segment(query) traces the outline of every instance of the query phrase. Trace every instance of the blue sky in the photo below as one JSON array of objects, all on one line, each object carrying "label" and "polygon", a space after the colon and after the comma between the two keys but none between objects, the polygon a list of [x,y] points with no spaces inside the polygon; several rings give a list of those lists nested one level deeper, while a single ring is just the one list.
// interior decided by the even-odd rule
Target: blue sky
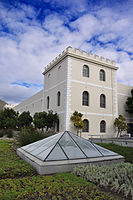
[{"label": "blue sky", "polygon": [[65,49],[69,45],[74,48],[78,48],[94,54],[115,60],[119,69],[117,74],[117,78],[119,82],[133,86],[133,7],[133,0],[85,0],[31,0],[0,0],[0,99],[12,104],[16,104],[24,100],[37,92],[43,88],[43,77],[42,73],[45,66],[55,57]]}]

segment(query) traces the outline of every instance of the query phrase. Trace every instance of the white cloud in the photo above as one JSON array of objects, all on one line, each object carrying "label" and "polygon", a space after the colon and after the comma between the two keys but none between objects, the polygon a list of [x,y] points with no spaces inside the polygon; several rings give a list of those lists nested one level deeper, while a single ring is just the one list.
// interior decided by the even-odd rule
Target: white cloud
[{"label": "white cloud", "polygon": [[[128,51],[133,52],[133,28],[131,25],[131,15],[126,15],[122,16],[118,13],[108,8],[103,8],[99,10],[87,13],[72,22],[65,16],[55,12],[48,15],[41,25],[35,18],[36,14],[34,9],[29,6],[22,6],[21,9],[15,9],[7,10],[5,7],[1,8],[1,22],[9,29],[9,33],[1,33],[0,42],[0,86],[1,84],[0,93],[0,98],[4,97],[4,100],[11,102],[18,102],[27,98],[39,89],[33,87],[29,88],[25,88],[24,86],[12,85],[11,83],[16,81],[21,82],[34,83],[38,84],[43,83],[43,68],[56,56],[68,46],[70,45],[75,48],[79,48],[84,50],[93,52],[95,54],[109,58],[116,61],[118,66],[120,66],[118,73],[118,80],[124,83],[133,85],[132,79],[133,73],[133,63],[131,59],[133,56],[124,51]],[[86,1],[84,1],[83,6],[80,3],[74,11],[75,13],[78,7],[80,8],[79,12],[86,10]],[[76,6],[76,1],[73,0],[72,7]],[[66,6],[70,7],[70,0]],[[106,43],[102,46],[101,46],[100,42]],[[67,11],[71,13],[71,9]],[[117,49],[121,49],[121,51],[117,51]],[[32,20],[29,19],[30,16]]]}]

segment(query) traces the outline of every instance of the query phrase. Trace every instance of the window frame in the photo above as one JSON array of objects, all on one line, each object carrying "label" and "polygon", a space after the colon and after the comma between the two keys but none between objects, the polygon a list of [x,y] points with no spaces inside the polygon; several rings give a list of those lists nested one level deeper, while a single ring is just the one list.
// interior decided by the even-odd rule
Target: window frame
[{"label": "window frame", "polygon": [[87,77],[88,79],[89,75],[89,69],[88,65],[83,65],[82,71],[82,75],[83,77]]},{"label": "window frame", "polygon": [[106,133],[106,121],[105,120],[101,120],[100,123],[100,133]]},{"label": "window frame", "polygon": [[100,108],[106,108],[106,98],[105,94],[101,94],[100,97]]},{"label": "window frame", "polygon": [[99,74],[100,78],[100,81],[106,81],[105,72],[106,71],[102,69],[101,68],[99,73],[101,74]]},{"label": "window frame", "polygon": [[87,122],[86,127],[84,125],[84,129],[83,127],[82,132],[89,132],[89,120],[88,119],[84,119],[83,122]]},{"label": "window frame", "polygon": [[47,96],[47,109],[49,109],[50,105],[50,98],[51,97]]},{"label": "window frame", "polygon": [[57,106],[60,106],[61,104],[61,92],[59,90],[57,93]]},{"label": "window frame", "polygon": [[[84,91],[82,94],[82,106],[89,106],[89,95],[88,91]],[[86,97],[85,95],[86,93]]]}]

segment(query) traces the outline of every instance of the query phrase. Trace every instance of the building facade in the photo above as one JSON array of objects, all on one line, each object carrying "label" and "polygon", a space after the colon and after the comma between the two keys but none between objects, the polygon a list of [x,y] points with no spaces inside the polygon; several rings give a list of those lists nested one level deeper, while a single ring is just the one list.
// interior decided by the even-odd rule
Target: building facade
[{"label": "building facade", "polygon": [[68,130],[76,133],[76,129],[74,128],[73,124],[70,119],[71,116],[75,110],[82,113],[85,127],[82,131],[82,137],[88,138],[91,135],[107,137],[112,137],[116,135],[114,124],[114,120],[120,113],[126,117],[128,123],[133,123],[131,116],[125,112],[125,103],[127,98],[130,94],[132,87],[123,85],[117,83],[116,72],[118,68],[115,64],[115,62],[104,58],[97,55],[88,54],[84,51],[81,52],[77,49],[72,50],[72,47],[68,47],[48,65],[45,68],[43,73],[44,77],[44,89],[27,100],[15,107],[15,110],[22,112],[25,111],[29,111],[32,115],[36,112],[52,110],[58,113],[59,117],[59,122],[58,126],[59,131],[63,131]]}]

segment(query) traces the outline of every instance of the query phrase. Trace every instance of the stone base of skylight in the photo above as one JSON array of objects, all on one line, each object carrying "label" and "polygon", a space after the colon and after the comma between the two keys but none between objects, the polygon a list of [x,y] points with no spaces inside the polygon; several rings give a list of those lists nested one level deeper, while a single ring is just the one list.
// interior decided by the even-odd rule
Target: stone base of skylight
[{"label": "stone base of skylight", "polygon": [[73,171],[74,168],[78,166],[85,165],[95,164],[96,165],[108,165],[117,163],[124,162],[124,157],[120,155],[109,156],[101,157],[90,158],[82,159],[65,160],[55,161],[50,161],[44,162],[37,158],[36,158],[30,154],[24,151],[24,150],[20,148],[18,149],[17,150],[17,154],[24,160],[33,166],[40,175],[51,174],[62,172],[69,172]]}]

